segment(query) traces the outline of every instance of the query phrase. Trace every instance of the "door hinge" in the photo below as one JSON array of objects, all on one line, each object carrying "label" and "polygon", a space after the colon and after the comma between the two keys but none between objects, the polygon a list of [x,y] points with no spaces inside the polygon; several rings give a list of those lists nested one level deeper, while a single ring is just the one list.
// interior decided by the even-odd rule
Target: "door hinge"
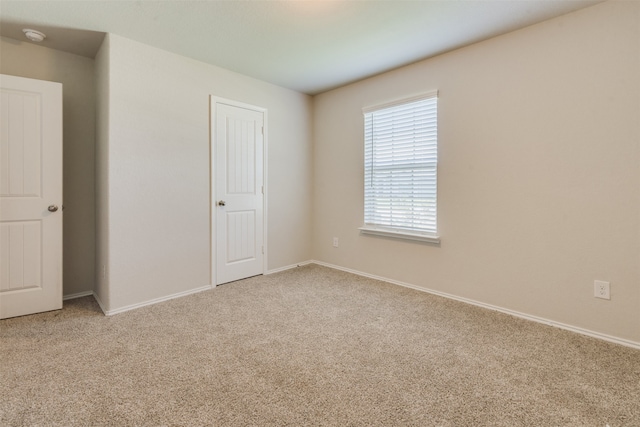
[{"label": "door hinge", "polygon": [[264,126],[262,126],[261,129],[262,135],[264,135]]},{"label": "door hinge", "polygon": [[261,193],[264,194],[264,186],[261,186]]},{"label": "door hinge", "polygon": [[264,246],[262,246],[262,254],[264,254]]}]

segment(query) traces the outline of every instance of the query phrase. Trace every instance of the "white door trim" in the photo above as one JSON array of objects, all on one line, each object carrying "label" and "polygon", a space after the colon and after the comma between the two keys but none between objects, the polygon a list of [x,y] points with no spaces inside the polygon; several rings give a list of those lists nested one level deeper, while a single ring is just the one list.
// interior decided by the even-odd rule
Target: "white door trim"
[{"label": "white door trim", "polygon": [[216,279],[217,259],[216,238],[215,233],[217,221],[217,200],[215,180],[216,176],[214,169],[216,162],[216,150],[217,144],[216,131],[215,127],[216,123],[217,105],[222,104],[263,113],[263,124],[264,129],[263,138],[263,185],[264,189],[263,198],[263,242],[264,250],[263,257],[262,274],[266,274],[268,262],[268,242],[267,238],[268,232],[267,228],[268,220],[268,184],[267,180],[268,174],[268,109],[249,104],[212,95],[210,95],[210,204],[210,259],[211,263],[210,276],[210,280],[212,287],[216,287],[218,283]]}]

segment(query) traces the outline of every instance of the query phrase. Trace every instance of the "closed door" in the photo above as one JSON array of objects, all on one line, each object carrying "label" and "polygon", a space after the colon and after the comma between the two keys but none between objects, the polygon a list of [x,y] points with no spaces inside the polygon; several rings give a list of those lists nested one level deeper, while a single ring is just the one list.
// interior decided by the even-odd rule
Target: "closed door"
[{"label": "closed door", "polygon": [[0,319],[62,308],[62,84],[4,75],[0,75],[1,97],[0,113],[1,117],[0,138]]},{"label": "closed door", "polygon": [[220,284],[261,274],[264,270],[264,175],[264,125],[265,111],[258,108],[212,98],[212,103],[214,147],[212,164],[214,168],[212,187],[215,191],[212,208],[215,221],[214,247],[215,257],[215,283]]}]

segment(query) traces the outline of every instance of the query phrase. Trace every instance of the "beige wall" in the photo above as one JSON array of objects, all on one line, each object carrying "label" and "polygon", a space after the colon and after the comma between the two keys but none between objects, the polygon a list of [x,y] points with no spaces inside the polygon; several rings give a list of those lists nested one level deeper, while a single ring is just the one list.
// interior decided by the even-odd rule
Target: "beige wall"
[{"label": "beige wall", "polygon": [[63,133],[64,165],[63,169],[64,215],[63,249],[64,253],[63,280],[63,293],[67,295],[93,291],[95,270],[95,219],[94,164],[95,132],[94,63],[93,59],[75,55],[7,38],[0,37],[0,73],[63,83]]},{"label": "beige wall", "polygon": [[[640,2],[607,2],[314,97],[314,181],[313,254],[316,260],[415,285],[639,343],[640,340]],[[439,227],[442,243],[438,246],[360,235],[357,228],[363,223],[363,107],[434,90],[439,89]],[[611,301],[593,298],[593,279],[611,281]],[[340,248],[332,248],[332,236],[340,237]]]},{"label": "beige wall", "polygon": [[109,207],[99,218],[98,232],[104,242],[106,253],[99,248],[98,272],[105,266],[106,272],[99,295],[106,310],[115,311],[156,299],[191,291],[211,284],[209,186],[209,94],[268,108],[268,269],[275,269],[310,259],[311,189],[311,97],[110,34],[98,55],[97,65],[99,77],[98,104],[102,115],[107,110],[106,129],[101,128],[98,138],[99,202]]}]

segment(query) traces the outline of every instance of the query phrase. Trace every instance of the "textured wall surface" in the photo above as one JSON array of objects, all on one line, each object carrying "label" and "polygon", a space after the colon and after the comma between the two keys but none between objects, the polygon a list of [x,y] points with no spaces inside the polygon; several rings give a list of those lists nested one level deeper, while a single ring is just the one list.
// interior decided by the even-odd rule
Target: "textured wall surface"
[{"label": "textured wall surface", "polygon": [[104,218],[108,252],[99,256],[98,267],[106,270],[106,310],[116,310],[155,299],[190,291],[211,284],[210,225],[210,173],[209,96],[215,95],[268,109],[268,269],[283,267],[310,258],[311,178],[311,97],[110,34],[108,38],[108,61],[99,61],[101,72],[108,72],[108,137],[99,141],[98,151],[106,154],[99,157],[99,166],[107,169],[102,191],[108,202],[108,217]]},{"label": "textured wall surface", "polygon": [[[316,96],[314,100],[314,259],[403,282],[640,343],[640,155],[640,4],[636,2],[607,2]],[[360,235],[357,228],[363,224],[363,107],[439,89],[439,230],[442,240],[439,246]],[[611,281],[611,301],[593,298],[593,279]],[[332,248],[332,236],[340,237],[340,248]]]}]

